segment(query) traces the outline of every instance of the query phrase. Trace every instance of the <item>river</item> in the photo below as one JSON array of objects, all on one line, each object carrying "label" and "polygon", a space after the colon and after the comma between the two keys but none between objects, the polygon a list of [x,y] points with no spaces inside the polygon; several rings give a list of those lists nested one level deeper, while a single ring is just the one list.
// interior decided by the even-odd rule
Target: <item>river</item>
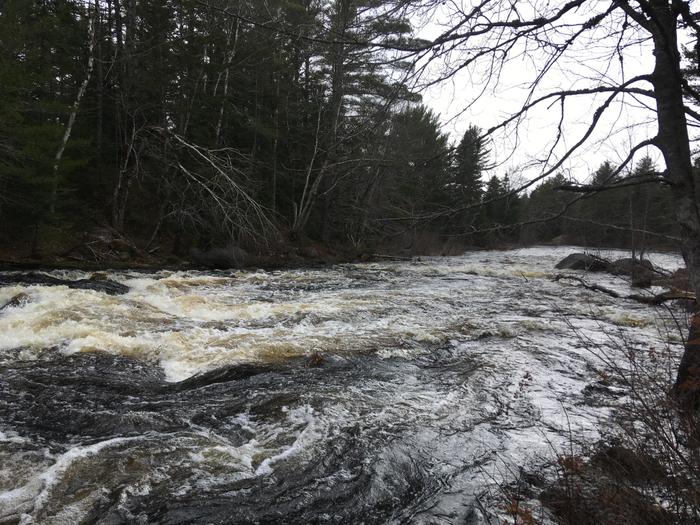
[{"label": "river", "polygon": [[[566,448],[568,433],[595,438],[610,407],[589,395],[604,367],[598,352],[614,355],[620,338],[640,347],[665,344],[668,338],[679,353],[678,337],[663,331],[666,311],[584,289],[573,282],[553,281],[555,263],[575,248],[534,247],[520,250],[471,252],[464,256],[340,265],[324,269],[278,271],[111,273],[109,277],[132,288],[123,297],[63,287],[15,286],[0,289],[0,305],[22,291],[30,301],[0,312],[0,524],[153,523],[484,523],[484,494],[516,470]],[[626,281],[598,273],[585,279],[630,294]],[[650,259],[669,270],[681,265],[680,257],[655,253]],[[85,273],[56,271],[55,276],[79,278]]]}]

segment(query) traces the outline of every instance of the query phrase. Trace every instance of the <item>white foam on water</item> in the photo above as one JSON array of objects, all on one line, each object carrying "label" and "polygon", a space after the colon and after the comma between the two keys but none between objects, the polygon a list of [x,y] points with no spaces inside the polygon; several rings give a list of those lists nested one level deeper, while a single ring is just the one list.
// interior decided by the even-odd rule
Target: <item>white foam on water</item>
[{"label": "white foam on water", "polygon": [[[314,409],[308,405],[305,405],[296,409],[287,411],[288,422],[293,426],[301,428],[292,444],[274,455],[263,460],[256,470],[256,475],[268,475],[272,473],[274,464],[296,455],[307,449],[315,444],[320,442],[324,433],[318,422],[318,418],[314,415]],[[336,421],[339,425],[342,421]]]},{"label": "white foam on water", "polygon": [[[163,272],[154,275],[118,274],[111,276],[133,287],[127,295],[113,297],[95,292],[57,287],[12,287],[0,290],[0,302],[23,290],[31,296],[28,304],[0,312],[0,352],[23,347],[17,359],[28,359],[50,347],[66,354],[100,351],[133,358],[161,367],[168,381],[178,381],[207,370],[238,363],[279,361],[318,353],[351,356],[357,352],[375,352],[389,371],[393,359],[402,364],[401,376],[386,375],[327,395],[321,408],[303,402],[287,410],[280,419],[264,420],[243,412],[228,422],[251,436],[236,445],[205,431],[193,441],[172,446],[187,450],[182,464],[198,474],[177,489],[182,494],[212,484],[274,474],[278,468],[305,462],[319,446],[351,424],[373,429],[389,443],[399,441],[449,473],[482,459],[485,471],[498,476],[497,464],[523,465],[534,456],[565,448],[570,430],[593,437],[610,408],[583,404],[583,389],[596,380],[596,370],[605,367],[600,352],[616,354],[615,341],[623,338],[637,346],[661,344],[670,336],[659,330],[660,312],[647,306],[581,288],[576,282],[552,281],[555,263],[578,248],[539,247],[505,252],[477,252],[449,258],[425,258],[419,261],[342,265],[325,270],[264,272],[238,272],[232,277],[210,276],[202,272]],[[54,465],[22,486],[0,495],[0,517],[9,511],[9,501],[33,520],[49,499],[53,489],[73,463],[98,454],[131,438],[119,438],[70,450],[56,459]],[[452,378],[451,389],[425,379],[411,363],[445,347],[474,360],[474,368],[461,382]],[[586,279],[626,294],[635,292],[624,279],[602,274],[585,274]],[[476,490],[489,480],[476,474],[456,482],[464,493]],[[680,257],[653,253],[650,258],[668,268],[680,267]],[[447,512],[461,504],[450,494],[444,494],[437,506]],[[5,431],[0,442],[14,443],[23,438]],[[82,513],[80,506],[66,510],[65,520]],[[605,255],[624,258],[624,252],[609,252]],[[146,483],[133,490],[150,490]],[[390,462],[389,448],[383,457]]]},{"label": "white foam on water", "polygon": [[[276,360],[322,352],[337,353],[372,350],[384,357],[416,355],[422,345],[440,344],[452,337],[451,326],[468,316],[483,328],[511,338],[529,326],[516,327],[498,320],[514,306],[511,301],[542,303],[533,292],[517,300],[518,286],[530,284],[552,294],[551,303],[556,303],[561,292],[582,295],[569,284],[548,282],[557,261],[575,248],[534,248],[503,252],[477,252],[449,258],[428,258],[411,263],[377,263],[340,266],[326,270],[263,272],[238,272],[232,276],[212,276],[202,272],[162,272],[150,275],[131,273],[110,276],[132,287],[126,296],[111,296],[87,290],[72,290],[65,287],[15,286],[0,290],[0,300],[26,290],[31,302],[0,314],[0,351],[24,347],[26,353],[56,347],[67,354],[97,350],[160,364],[168,380],[177,381],[216,367],[243,362]],[[616,326],[648,324],[654,313],[629,313],[617,302],[607,319]],[[606,285],[625,291],[630,288],[622,279],[596,275],[586,278],[603,280]],[[668,254],[650,254],[651,258],[671,266],[680,264],[679,257]],[[567,305],[583,315],[578,297]],[[589,295],[591,301],[603,304],[607,299]],[[371,271],[375,281],[361,281]],[[624,256],[624,252],[609,252],[605,255]]]}]

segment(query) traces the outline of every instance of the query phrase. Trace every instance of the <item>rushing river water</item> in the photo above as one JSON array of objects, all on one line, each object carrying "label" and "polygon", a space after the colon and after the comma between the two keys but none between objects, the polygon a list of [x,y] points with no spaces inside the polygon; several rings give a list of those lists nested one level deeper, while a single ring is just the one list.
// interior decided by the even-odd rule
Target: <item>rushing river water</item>
[{"label": "rushing river water", "polygon": [[[598,421],[608,410],[585,395],[603,366],[591,350],[591,340],[614,352],[613,338],[621,335],[639,345],[661,344],[665,337],[658,329],[661,310],[587,290],[571,282],[553,281],[555,263],[573,249],[534,248],[503,252],[474,252],[460,257],[426,258],[414,261],[341,265],[319,270],[220,272],[114,272],[110,277],[131,287],[129,294],[117,296],[63,287],[17,286],[0,289],[0,305],[21,291],[28,294],[29,302],[0,311],[0,524],[164,523],[481,523],[479,495],[511,470],[564,445],[568,428],[595,436]],[[621,279],[599,273],[585,278],[630,294],[628,285]],[[651,259],[671,270],[681,264],[678,257],[659,255]],[[56,276],[85,277],[81,272],[54,272]]]}]

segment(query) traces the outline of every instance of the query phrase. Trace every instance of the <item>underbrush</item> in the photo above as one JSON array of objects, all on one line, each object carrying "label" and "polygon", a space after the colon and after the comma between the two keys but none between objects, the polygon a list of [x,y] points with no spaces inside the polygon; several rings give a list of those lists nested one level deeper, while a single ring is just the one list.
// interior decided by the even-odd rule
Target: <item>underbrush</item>
[{"label": "underbrush", "polygon": [[605,403],[613,405],[612,414],[602,430],[602,438],[594,442],[587,442],[571,431],[566,450],[557,450],[552,445],[552,456],[533,469],[522,469],[509,475],[510,483],[498,486],[500,517],[489,522],[517,525],[555,524],[570,525],[634,525],[700,524],[700,426],[697,412],[690,413],[679,406],[672,393],[679,359],[677,344],[638,346],[625,339],[621,333],[609,336],[605,345],[584,341],[604,366],[597,372],[600,379],[595,385],[596,391],[622,391],[626,394],[617,400],[611,395]]}]

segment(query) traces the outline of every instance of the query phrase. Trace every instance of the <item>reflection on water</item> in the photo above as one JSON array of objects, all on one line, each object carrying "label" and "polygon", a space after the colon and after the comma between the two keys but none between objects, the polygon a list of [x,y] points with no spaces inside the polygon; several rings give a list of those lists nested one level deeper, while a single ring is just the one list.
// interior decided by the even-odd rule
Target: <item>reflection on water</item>
[{"label": "reflection on water", "polygon": [[[596,433],[596,422],[607,410],[584,402],[583,388],[596,380],[596,370],[602,366],[583,341],[587,338],[607,346],[619,334],[641,345],[658,344],[661,311],[551,280],[554,264],[571,249],[534,248],[505,252],[476,252],[460,257],[338,266],[323,270],[264,271],[207,274],[202,272],[114,273],[109,276],[132,287],[125,297],[59,287],[12,287],[0,289],[0,304],[22,290],[30,296],[27,304],[0,312],[0,523],[245,523],[251,522],[480,523],[475,497],[504,473],[504,465],[521,465],[563,442],[568,419],[580,432]],[[626,293],[628,284],[610,275],[586,277]],[[680,265],[678,257],[659,255],[656,262],[670,269]]]}]

